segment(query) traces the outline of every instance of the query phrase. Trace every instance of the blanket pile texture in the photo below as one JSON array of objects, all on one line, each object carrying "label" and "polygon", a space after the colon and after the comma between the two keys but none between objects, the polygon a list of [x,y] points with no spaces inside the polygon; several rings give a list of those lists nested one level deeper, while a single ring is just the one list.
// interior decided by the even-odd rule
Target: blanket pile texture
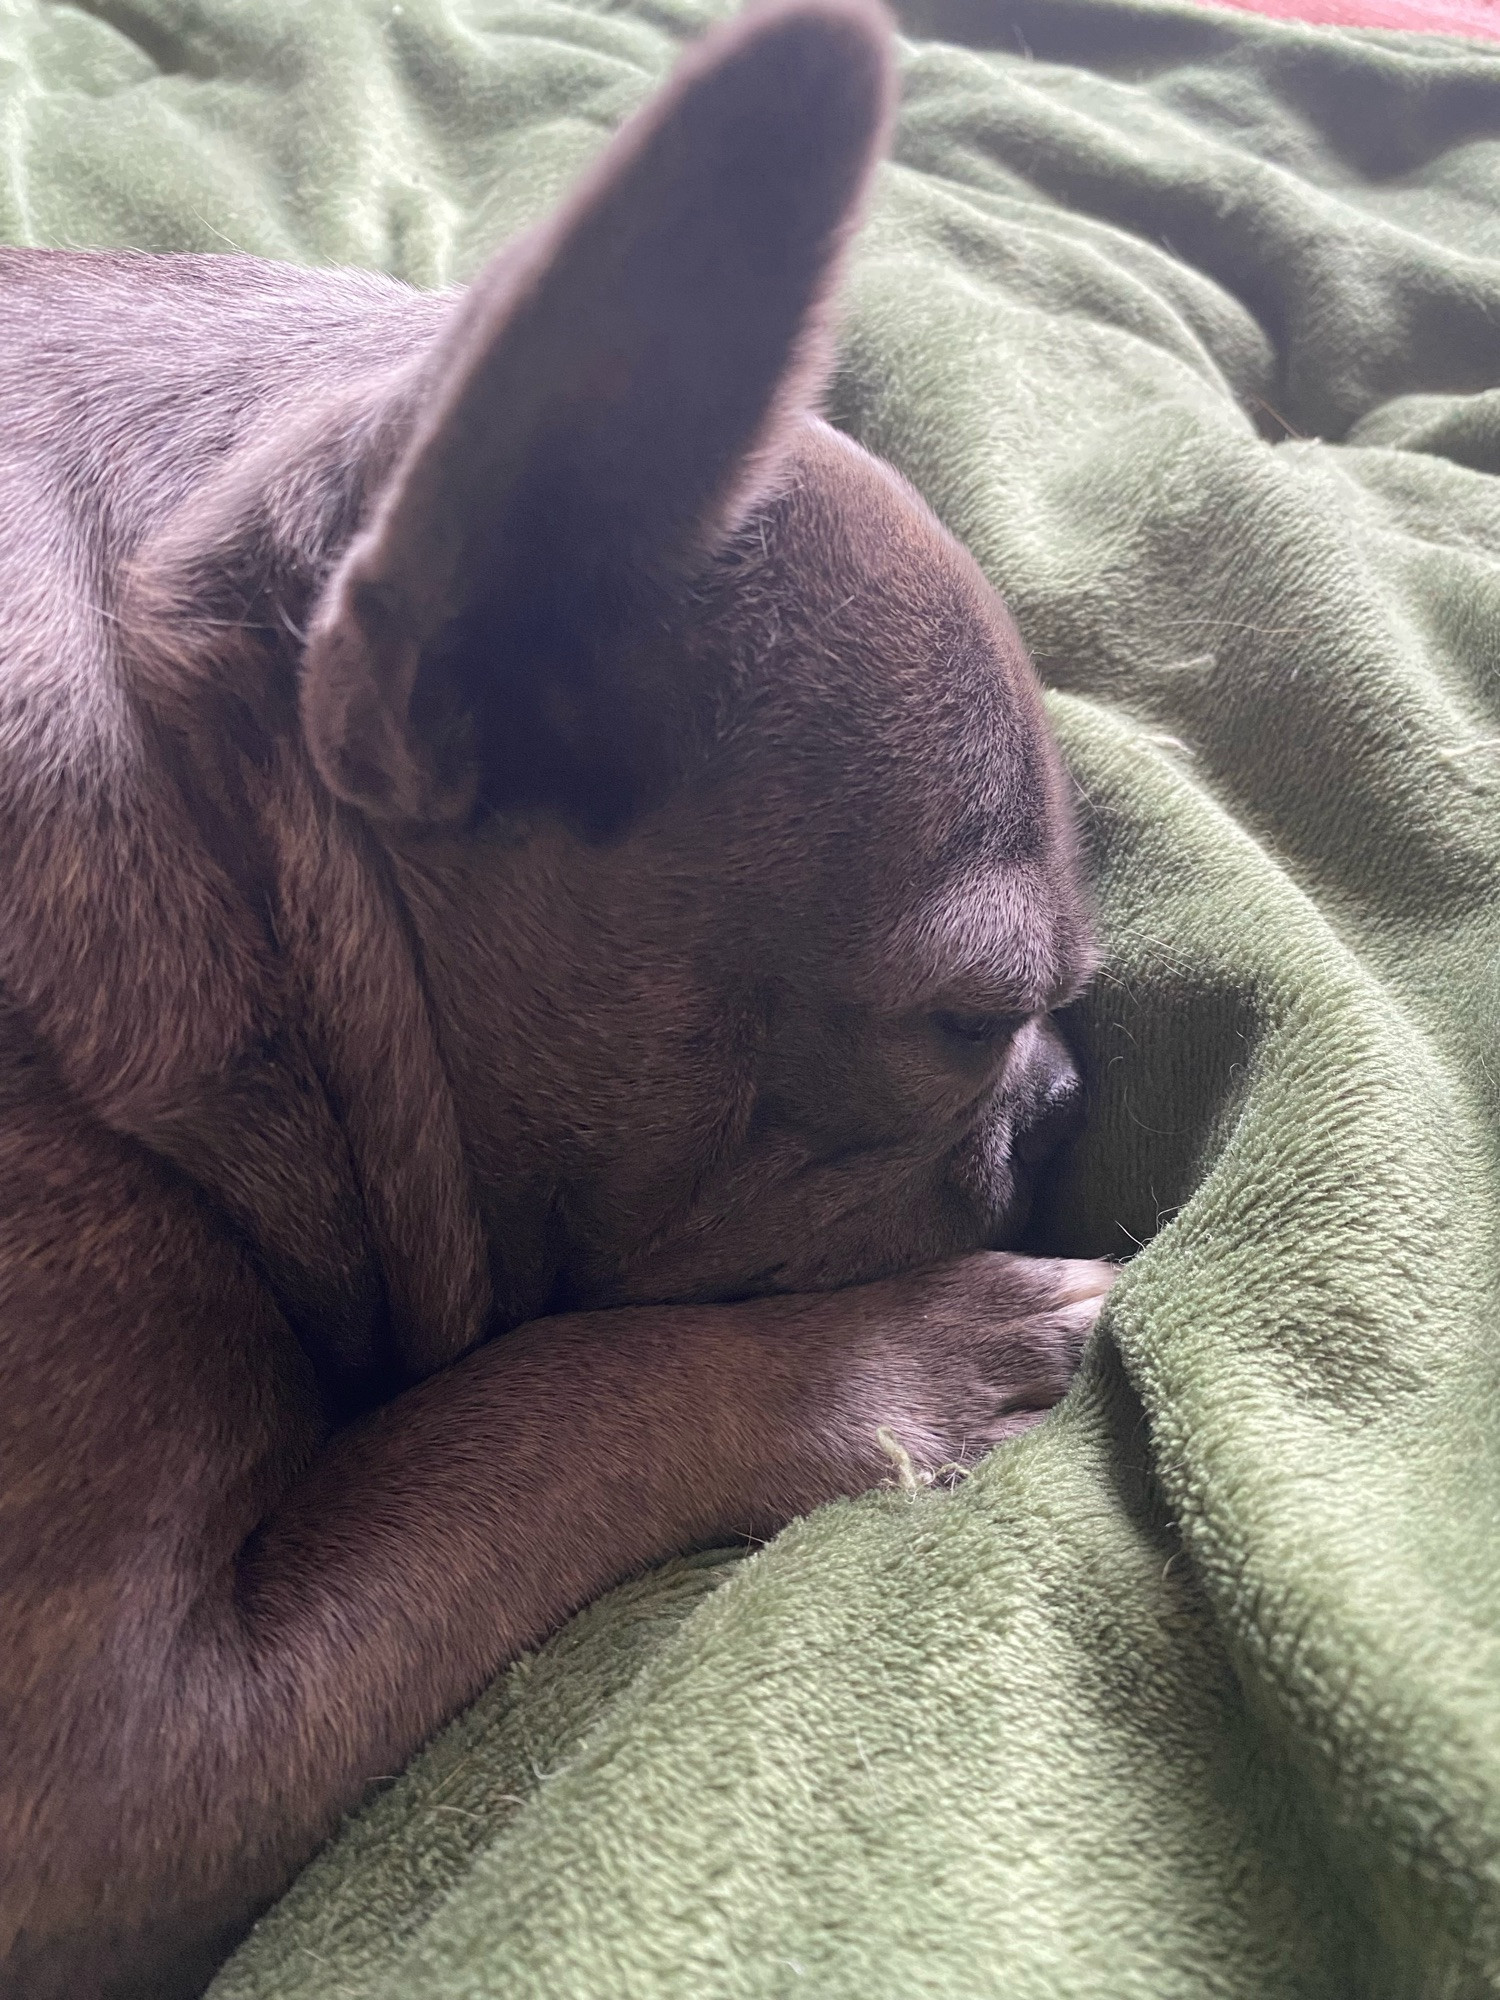
[{"label": "blanket pile texture", "polygon": [[[825,1510],[753,1556],[683,1561],[616,1593],[511,1672],[346,1828],[220,1975],[214,2000],[973,1996],[1480,1996],[1500,1989],[1500,48],[1295,25],[1163,0],[905,0],[903,120],[850,276],[833,416],[907,471],[1006,592],[1049,688],[1093,853],[1108,964],[1077,1015],[1097,1111],[1055,1205],[1053,1247],[1132,1256],[1078,1385],[1056,1416],[949,1494],[882,1494]],[[423,285],[459,278],[548,203],[719,8],[714,0],[11,0],[0,15],[0,233],[18,242],[225,251],[381,265]]]}]

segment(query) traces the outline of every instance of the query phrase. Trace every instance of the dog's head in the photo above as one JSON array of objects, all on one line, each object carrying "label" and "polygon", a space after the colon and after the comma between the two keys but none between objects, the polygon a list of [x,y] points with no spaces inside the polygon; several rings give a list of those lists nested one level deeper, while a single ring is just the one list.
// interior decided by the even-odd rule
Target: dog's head
[{"label": "dog's head", "polygon": [[511,1305],[674,1299],[840,1284],[1013,1236],[1026,1204],[1027,1175],[1074,1118],[1078,1080],[1049,1015],[1090,969],[1064,781],[1020,641],[993,589],[902,480],[809,413],[826,364],[826,311],[838,259],[886,130],[890,89],[884,24],[858,0],[780,0],[705,42],[552,222],[508,249],[480,279],[405,390],[414,411],[402,450],[316,608],[302,672],[302,726],[324,781],[379,828],[404,894]]}]

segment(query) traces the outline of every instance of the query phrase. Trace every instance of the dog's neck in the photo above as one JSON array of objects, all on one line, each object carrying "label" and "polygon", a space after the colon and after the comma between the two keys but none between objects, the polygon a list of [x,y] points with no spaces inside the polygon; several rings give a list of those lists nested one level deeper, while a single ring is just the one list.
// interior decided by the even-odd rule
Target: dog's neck
[{"label": "dog's neck", "polygon": [[[15,862],[0,898],[0,983],[20,1004],[36,1041],[88,1112],[189,1175],[247,1240],[320,1372],[331,1406],[346,1409],[445,1363],[477,1340],[493,1316],[490,1263],[409,929],[380,850],[355,813],[333,802],[302,751],[295,706],[296,616],[350,529],[363,482],[348,476],[352,460],[375,476],[400,437],[401,405],[385,386],[331,413],[324,398],[313,447],[290,426],[255,448],[255,464],[223,459],[186,508],[136,527],[135,587],[102,604],[97,586],[59,604],[47,657],[8,661],[6,728],[48,738],[12,766],[27,775],[28,796],[0,796],[0,818]],[[266,494],[265,458],[278,450],[296,470],[297,494]],[[501,1313],[516,1319],[540,1303],[500,1267]]]},{"label": "dog's neck", "polygon": [[[267,1147],[262,1174],[247,1175],[243,1121],[234,1115],[139,1119],[136,1133],[186,1167],[248,1230],[308,1348],[329,1371],[333,1399],[362,1400],[439,1368],[475,1343],[496,1319],[511,1324],[540,1308],[548,1280],[529,1234],[542,1235],[546,1219],[513,1216],[493,1246],[485,1238],[421,969],[420,952],[386,854],[359,814],[331,799],[304,752],[294,715],[268,691],[262,713],[271,727],[225,754],[212,701],[191,734],[168,734],[165,746],[197,827],[224,826],[219,850],[238,842],[252,865],[235,867],[234,893],[255,915],[264,938],[263,979],[277,1026],[241,1056],[239,1074],[253,1073],[261,1119],[305,1123],[304,1173],[324,1190],[324,1216],[317,1238],[308,1241],[302,1219],[281,1214],[275,1194],[279,1146]],[[285,672],[283,646],[263,665],[269,681]]]}]

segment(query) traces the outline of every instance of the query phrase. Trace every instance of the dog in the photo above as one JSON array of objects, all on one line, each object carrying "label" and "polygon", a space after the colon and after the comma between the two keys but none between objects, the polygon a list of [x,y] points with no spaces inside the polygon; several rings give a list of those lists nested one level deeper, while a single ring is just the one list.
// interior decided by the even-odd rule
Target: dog
[{"label": "dog", "polygon": [[816,417],[838,268],[892,115],[887,28],[869,0],[773,0],[703,40],[547,223],[505,247],[465,294],[423,295],[374,274],[284,268],[247,258],[3,252],[0,801],[7,852],[0,923],[0,1992],[30,2000],[190,1994],[347,1811],[514,1657],[611,1584],[678,1550],[752,1536],[889,1477],[885,1426],[922,1470],[971,1461],[1061,1397],[1114,1271],[1014,1251],[1036,1170],[1078,1124],[1081,1084],[1052,1016],[1095,963],[1065,779],[1019,639],[991,586],[901,479]]}]

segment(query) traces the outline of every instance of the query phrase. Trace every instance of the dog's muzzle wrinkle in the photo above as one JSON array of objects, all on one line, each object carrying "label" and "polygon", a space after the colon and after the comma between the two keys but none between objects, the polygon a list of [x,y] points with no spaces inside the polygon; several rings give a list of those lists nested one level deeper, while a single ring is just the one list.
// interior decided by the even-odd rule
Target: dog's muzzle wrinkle
[{"label": "dog's muzzle wrinkle", "polygon": [[1052,1079],[1034,1119],[1016,1134],[1015,1156],[1021,1165],[1035,1170],[1078,1136],[1084,1122],[1085,1103],[1082,1079],[1072,1065]]}]

